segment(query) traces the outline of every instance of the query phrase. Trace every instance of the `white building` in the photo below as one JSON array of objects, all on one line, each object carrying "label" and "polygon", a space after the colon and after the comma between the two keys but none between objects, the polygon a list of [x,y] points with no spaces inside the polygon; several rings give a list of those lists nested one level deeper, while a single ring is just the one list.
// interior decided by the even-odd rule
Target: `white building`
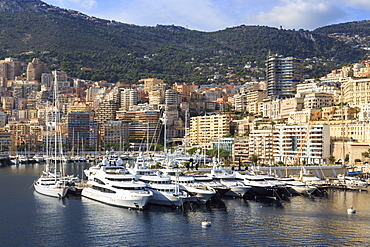
[{"label": "white building", "polygon": [[275,162],[281,161],[287,164],[293,165],[301,163],[310,164],[326,164],[330,155],[330,125],[295,125],[291,126],[283,125],[279,125],[274,127],[274,154]]}]

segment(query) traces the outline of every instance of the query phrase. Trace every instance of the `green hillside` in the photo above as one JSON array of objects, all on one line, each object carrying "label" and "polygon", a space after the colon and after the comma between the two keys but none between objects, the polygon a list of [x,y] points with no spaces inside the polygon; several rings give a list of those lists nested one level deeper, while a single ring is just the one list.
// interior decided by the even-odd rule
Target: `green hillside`
[{"label": "green hillside", "polygon": [[251,62],[253,68],[263,68],[267,55],[276,53],[286,56],[292,56],[306,60],[312,67],[305,72],[311,77],[321,76],[341,64],[358,61],[366,54],[364,50],[355,48],[348,44],[329,37],[323,32],[318,32],[283,30],[262,26],[241,26],[214,32],[201,32],[175,26],[165,26],[145,27],[113,22],[87,16],[79,12],[57,8],[37,0],[0,0],[0,59],[10,56],[17,57],[23,61],[28,61],[35,57],[39,57],[50,65],[51,69],[58,69],[65,70],[71,76],[79,77],[83,79],[134,82],[142,78],[151,77],[161,78],[170,83],[178,81],[206,83],[217,72],[223,76],[228,72],[235,75],[231,78],[220,77],[217,82],[236,82],[248,76],[265,76],[262,69],[247,70],[243,68],[246,63]]}]

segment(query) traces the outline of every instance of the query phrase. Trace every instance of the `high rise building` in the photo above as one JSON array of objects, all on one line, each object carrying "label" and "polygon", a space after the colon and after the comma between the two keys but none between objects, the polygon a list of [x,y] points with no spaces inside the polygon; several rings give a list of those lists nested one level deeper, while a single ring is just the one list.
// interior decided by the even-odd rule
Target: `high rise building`
[{"label": "high rise building", "polygon": [[46,65],[45,63],[41,62],[41,60],[37,58],[35,58],[28,64],[26,73],[27,75],[27,81],[38,80],[36,81],[41,81],[41,79],[42,73],[46,73],[50,71],[49,70]]},{"label": "high rise building", "polygon": [[180,93],[174,89],[167,89],[165,92],[165,103],[168,105],[178,105],[182,102],[182,98]]},{"label": "high rise building", "polygon": [[137,105],[138,101],[138,91],[134,89],[132,89],[126,88],[128,89],[123,89],[120,93],[120,110],[128,111],[131,106]]},{"label": "high rise building", "polygon": [[116,119],[116,113],[119,107],[119,102],[118,104],[115,100],[111,100],[107,99],[109,100],[105,100],[101,103],[100,103],[98,108],[96,112],[95,119],[99,124],[103,124],[104,122],[111,121]]},{"label": "high rise building", "polygon": [[128,124],[129,132],[131,141],[147,139],[148,136],[151,140],[157,140],[159,135],[159,129],[160,111],[151,109],[134,109],[131,111],[117,111],[117,119]]},{"label": "high rise building", "polygon": [[145,83],[144,84],[144,92],[149,92],[153,90],[156,85],[164,83],[163,80],[154,78],[148,78],[146,79],[139,80]]},{"label": "high rise building", "polygon": [[128,123],[127,123],[117,120],[113,121],[108,121],[100,126],[102,144],[107,145],[115,145],[120,144],[121,148],[122,148],[121,144],[129,142],[129,132]]},{"label": "high rise building", "polygon": [[294,97],[296,90],[296,85],[301,82],[302,78],[302,65],[301,60],[297,59],[293,57],[283,57],[279,55],[275,55],[269,57],[266,63],[267,71],[267,93],[269,97],[274,98],[281,98]]},{"label": "high rise building", "polygon": [[92,128],[91,126],[95,124],[94,121],[94,114],[91,112],[69,112],[67,117],[68,129],[68,142],[69,144],[82,145],[92,145],[96,144],[96,141],[98,132],[96,130],[96,137],[92,139],[91,132],[90,134]]},{"label": "high rise building", "polygon": [[11,58],[5,58],[5,60],[1,60],[0,63],[0,86],[6,87],[7,81],[10,80],[14,80],[16,76],[20,76],[21,74],[21,63],[17,59]]},{"label": "high rise building", "polygon": [[219,138],[224,136],[230,132],[230,116],[226,114],[216,114],[218,115],[202,116],[192,117],[190,123],[190,142],[192,145],[196,145],[209,146],[213,140],[219,139]]}]

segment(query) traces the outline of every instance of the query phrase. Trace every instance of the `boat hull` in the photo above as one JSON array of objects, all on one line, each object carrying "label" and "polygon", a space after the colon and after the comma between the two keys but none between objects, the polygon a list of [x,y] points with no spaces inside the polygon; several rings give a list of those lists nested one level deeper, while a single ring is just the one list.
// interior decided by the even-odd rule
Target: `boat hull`
[{"label": "boat hull", "polygon": [[44,195],[53,197],[62,198],[66,196],[68,189],[68,187],[64,187],[48,186],[38,185],[35,181],[34,186],[35,191],[39,193]]},{"label": "boat hull", "polygon": [[138,194],[133,193],[133,194],[129,193],[126,195],[122,194],[122,195],[110,193],[106,193],[92,189],[93,188],[84,188],[81,193],[81,195],[90,199],[94,200],[111,205],[121,207],[139,209],[141,210],[146,206],[150,199],[152,195],[152,193],[142,194],[138,193]]},{"label": "boat hull", "polygon": [[149,203],[163,206],[182,206],[185,202],[190,200],[191,197],[184,196],[180,195],[178,196],[171,193],[161,192],[155,191],[157,190],[150,190],[153,192],[153,196],[150,200]]},{"label": "boat hull", "polygon": [[289,191],[293,194],[301,195],[301,194],[305,195],[309,195],[313,193],[317,188],[312,186],[291,186],[289,189]]},{"label": "boat hull", "polygon": [[196,200],[201,203],[205,203],[209,201],[216,193],[216,191],[214,190],[209,190],[193,188],[189,186],[188,186],[184,188],[191,194],[195,196]]},{"label": "boat hull", "polygon": [[284,196],[286,195],[284,194],[289,194],[287,190],[285,188],[263,187],[258,187],[252,186],[252,188],[248,191],[247,195],[250,195],[264,197],[276,197],[280,198]]}]

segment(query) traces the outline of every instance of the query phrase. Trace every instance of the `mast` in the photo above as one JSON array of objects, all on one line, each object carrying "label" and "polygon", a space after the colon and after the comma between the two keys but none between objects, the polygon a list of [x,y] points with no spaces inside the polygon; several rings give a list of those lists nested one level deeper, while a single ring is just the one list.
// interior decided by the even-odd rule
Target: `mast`
[{"label": "mast", "polygon": [[164,118],[164,152],[167,153],[167,144],[166,146],[167,138],[167,122],[166,124],[167,120],[167,98],[165,103]]},{"label": "mast", "polygon": [[187,128],[188,114],[188,110],[186,110],[185,113],[185,131],[184,135],[185,133],[184,138],[184,151],[186,154],[187,144],[187,140],[188,136],[187,138],[188,133]]},{"label": "mast", "polygon": [[55,182],[57,179],[57,150],[58,144],[57,139],[58,141],[57,130],[58,118],[57,113],[58,115],[57,106],[57,71],[55,71],[54,86],[54,125],[55,123],[54,130],[54,166]]}]

